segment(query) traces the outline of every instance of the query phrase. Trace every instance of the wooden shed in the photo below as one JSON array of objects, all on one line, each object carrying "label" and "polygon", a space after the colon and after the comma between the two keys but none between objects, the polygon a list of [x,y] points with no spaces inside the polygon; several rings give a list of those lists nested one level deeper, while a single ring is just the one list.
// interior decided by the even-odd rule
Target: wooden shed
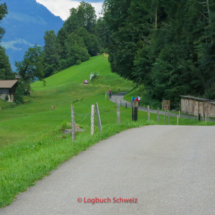
[{"label": "wooden shed", "polygon": [[181,95],[181,112],[184,113],[193,115],[198,116],[199,114],[204,117],[204,116],[211,117],[215,117],[215,101],[209,100],[207,99],[190,96]]},{"label": "wooden shed", "polygon": [[0,98],[4,100],[6,99],[6,96],[8,96],[8,100],[9,102],[13,102],[14,100],[14,96],[16,89],[18,80],[0,80]]}]

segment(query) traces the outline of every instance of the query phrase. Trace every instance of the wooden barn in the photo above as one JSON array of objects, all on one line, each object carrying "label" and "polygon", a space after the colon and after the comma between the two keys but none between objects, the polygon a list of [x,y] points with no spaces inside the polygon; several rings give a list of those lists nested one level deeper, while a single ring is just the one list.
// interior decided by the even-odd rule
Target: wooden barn
[{"label": "wooden barn", "polygon": [[16,89],[18,80],[0,80],[0,98],[4,100],[6,99],[6,96],[8,96],[8,102],[13,102],[14,100],[14,96]]},{"label": "wooden barn", "polygon": [[208,117],[215,117],[215,101],[210,100],[201,98],[194,97],[192,96],[188,96],[182,95],[181,98],[181,112],[184,113],[197,116],[200,114],[203,117],[207,116]]}]

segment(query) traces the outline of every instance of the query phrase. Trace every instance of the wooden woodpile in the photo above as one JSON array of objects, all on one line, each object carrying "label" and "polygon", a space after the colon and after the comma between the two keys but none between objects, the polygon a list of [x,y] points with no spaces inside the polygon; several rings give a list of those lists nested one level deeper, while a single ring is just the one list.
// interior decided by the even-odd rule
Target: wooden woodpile
[{"label": "wooden woodpile", "polygon": [[202,98],[199,98],[191,96],[186,96],[182,95],[181,98],[181,111],[184,113],[192,115],[199,116],[199,114],[203,117],[215,117],[215,101],[210,100]]}]

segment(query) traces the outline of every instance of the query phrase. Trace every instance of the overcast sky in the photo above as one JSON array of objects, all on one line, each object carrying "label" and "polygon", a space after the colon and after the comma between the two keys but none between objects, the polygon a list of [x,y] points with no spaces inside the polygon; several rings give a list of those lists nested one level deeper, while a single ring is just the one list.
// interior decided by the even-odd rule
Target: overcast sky
[{"label": "overcast sky", "polygon": [[[69,17],[70,13],[70,11],[69,10],[74,7],[77,8],[81,1],[67,0],[35,0],[39,3],[43,5],[49,10],[56,16],[60,16],[63,20],[65,20]],[[103,1],[104,0],[85,0],[85,2],[90,3],[95,9],[97,17],[98,17],[100,12],[101,12]]]}]

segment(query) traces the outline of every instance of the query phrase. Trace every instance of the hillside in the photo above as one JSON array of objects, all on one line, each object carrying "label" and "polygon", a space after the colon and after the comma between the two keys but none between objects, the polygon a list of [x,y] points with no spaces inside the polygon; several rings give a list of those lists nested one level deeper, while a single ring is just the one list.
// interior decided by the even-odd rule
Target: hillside
[{"label": "hillside", "polygon": [[54,16],[47,8],[40,4],[35,1],[37,0],[2,0],[1,3],[6,3],[8,8],[8,13],[6,17],[2,21],[1,25],[6,31],[6,32],[2,40],[2,45],[6,48],[6,52],[9,57],[13,70],[14,68],[14,62],[22,60],[25,52],[29,47],[35,44],[42,46],[44,45],[44,41],[43,37],[45,33],[45,31],[49,30],[53,30],[57,33],[59,29],[63,26],[63,22],[60,17]]},{"label": "hillside", "polygon": [[[109,85],[111,85],[113,91],[119,88],[128,90],[131,89],[132,82],[126,81],[115,74],[111,73],[108,61],[102,54],[101,56],[94,57],[78,66],[73,66],[46,79],[46,87],[43,86],[42,82],[35,82],[32,86],[33,93],[28,103],[12,108],[1,111],[0,116],[1,120],[0,124],[2,129],[0,131],[0,146],[9,144],[26,139],[27,138],[32,135],[36,136],[41,133],[47,133],[60,126],[63,121],[70,121],[70,105],[77,101],[81,101],[75,103],[78,112],[82,112],[85,108],[87,110],[83,112],[89,113],[90,105],[103,99],[106,91],[109,90]],[[84,85],[83,82],[85,79],[89,79],[91,72],[95,72],[101,75],[96,80],[88,85]],[[53,105],[58,108],[53,112],[50,110]],[[12,135],[8,135],[12,129],[13,131]],[[105,105],[111,103],[106,100]],[[79,120],[77,116],[77,124]],[[79,107],[82,109],[78,111]]]}]

